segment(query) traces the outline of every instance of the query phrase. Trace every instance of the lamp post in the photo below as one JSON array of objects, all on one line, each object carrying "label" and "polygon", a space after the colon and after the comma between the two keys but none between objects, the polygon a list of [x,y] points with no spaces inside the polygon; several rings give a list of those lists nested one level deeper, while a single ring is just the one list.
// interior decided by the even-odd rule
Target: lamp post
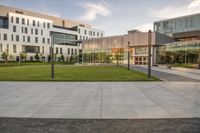
[{"label": "lamp post", "polygon": [[151,30],[149,30],[148,35],[148,78],[151,79],[151,42],[152,34]]},{"label": "lamp post", "polygon": [[54,39],[53,32],[50,32],[51,40],[51,77],[53,81],[54,79]]},{"label": "lamp post", "polygon": [[130,42],[128,42],[128,71],[130,71]]},{"label": "lamp post", "polygon": [[19,66],[21,66],[21,50],[19,53]]}]

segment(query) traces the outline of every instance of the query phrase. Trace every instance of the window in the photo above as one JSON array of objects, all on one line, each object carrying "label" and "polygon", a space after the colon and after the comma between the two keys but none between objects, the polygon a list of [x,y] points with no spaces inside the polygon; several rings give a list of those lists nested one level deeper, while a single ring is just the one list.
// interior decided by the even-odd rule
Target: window
[{"label": "window", "polygon": [[0,44],[0,52],[2,52],[2,44]]},{"label": "window", "polygon": [[14,24],[13,28],[13,32],[16,32],[16,26]]},{"label": "window", "polygon": [[28,31],[28,28],[26,26],[25,28],[25,32],[27,35]]},{"label": "window", "polygon": [[56,48],[56,54],[58,54],[58,48]]},{"label": "window", "polygon": [[16,45],[14,43],[13,48],[13,53],[16,53],[17,51]]},{"label": "window", "polygon": [[44,46],[42,46],[42,52],[44,55]]},{"label": "window", "polygon": [[70,55],[70,48],[68,48],[68,55]]},{"label": "window", "polygon": [[13,15],[11,18],[11,22],[13,23],[14,22]]},{"label": "window", "polygon": [[19,35],[16,35],[16,41],[19,41]]},{"label": "window", "polygon": [[42,43],[46,44],[45,43],[45,38],[42,38]]},{"label": "window", "polygon": [[12,34],[11,36],[11,41],[15,40],[14,39],[14,36]]},{"label": "window", "polygon": [[33,34],[33,28],[31,28],[31,34]]},{"label": "window", "polygon": [[30,36],[27,36],[27,42],[30,42]]},{"label": "window", "polygon": [[103,37],[103,33],[101,33],[101,37]]},{"label": "window", "polygon": [[80,36],[80,41],[82,38],[82,36]]},{"label": "window", "polygon": [[60,54],[63,54],[62,49],[61,47],[60,50]]},{"label": "window", "polygon": [[35,34],[38,35],[38,29],[35,29]]},{"label": "window", "polygon": [[75,49],[75,55],[77,55],[77,49]]},{"label": "window", "polygon": [[19,17],[16,17],[16,23],[19,24]]},{"label": "window", "polygon": [[25,36],[23,36],[23,42],[25,42]]},{"label": "window", "polygon": [[50,23],[47,23],[47,28],[50,28]]},{"label": "window", "polygon": [[80,29],[78,29],[78,33],[80,34]]},{"label": "window", "polygon": [[38,43],[38,37],[35,37],[35,43]]},{"label": "window", "polygon": [[33,26],[37,25],[36,24],[35,20],[33,20]]},{"label": "window", "polygon": [[47,42],[49,45],[50,43],[50,39],[48,37]]},{"label": "window", "polygon": [[22,18],[22,24],[25,24],[25,20],[26,19]]},{"label": "window", "polygon": [[95,36],[95,32],[93,32],[93,36]]},{"label": "window", "polygon": [[27,19],[27,25],[29,25],[29,19]]},{"label": "window", "polygon": [[7,34],[4,34],[4,40],[7,40]]},{"label": "window", "polygon": [[38,20],[37,25],[39,28],[39,22]]},{"label": "window", "polygon": [[85,29],[85,34],[86,36],[87,32]]},{"label": "window", "polygon": [[71,50],[71,53],[73,56],[74,52],[73,47]]},{"label": "window", "polygon": [[41,35],[43,35],[43,30],[41,30]]},{"label": "window", "polygon": [[43,24],[44,29],[46,26],[45,21]]},{"label": "window", "polygon": [[6,51],[9,52],[9,44],[7,44],[7,48]]},{"label": "window", "polygon": [[99,31],[97,34],[97,37],[99,37]]},{"label": "window", "polygon": [[22,27],[22,33],[24,33],[24,27]]}]

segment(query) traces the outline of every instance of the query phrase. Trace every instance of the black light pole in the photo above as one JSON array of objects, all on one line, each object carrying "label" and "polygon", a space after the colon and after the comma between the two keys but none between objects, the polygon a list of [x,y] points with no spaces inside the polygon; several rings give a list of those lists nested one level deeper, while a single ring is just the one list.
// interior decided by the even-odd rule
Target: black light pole
[{"label": "black light pole", "polygon": [[130,71],[130,42],[128,42],[128,71]]},{"label": "black light pole", "polygon": [[148,35],[148,78],[151,79],[151,41],[152,35],[151,30],[149,30]]},{"label": "black light pole", "polygon": [[53,32],[50,32],[51,38],[51,77],[53,81],[54,79],[54,39]]}]

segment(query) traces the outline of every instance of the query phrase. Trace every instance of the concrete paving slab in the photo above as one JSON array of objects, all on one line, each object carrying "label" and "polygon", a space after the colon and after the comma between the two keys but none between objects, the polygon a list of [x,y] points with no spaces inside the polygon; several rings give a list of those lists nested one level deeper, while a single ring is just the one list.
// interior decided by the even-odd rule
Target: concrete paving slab
[{"label": "concrete paving slab", "polygon": [[0,104],[0,117],[22,117],[45,118],[64,118],[87,119],[89,118],[94,119],[99,119],[103,118],[110,119],[122,118],[127,119],[160,118],[195,118],[200,117],[200,82],[0,82]]}]

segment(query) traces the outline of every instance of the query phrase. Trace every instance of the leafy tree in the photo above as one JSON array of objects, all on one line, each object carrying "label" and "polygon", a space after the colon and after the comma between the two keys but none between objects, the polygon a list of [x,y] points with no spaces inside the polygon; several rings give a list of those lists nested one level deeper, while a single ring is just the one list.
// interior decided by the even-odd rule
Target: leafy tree
[{"label": "leafy tree", "polygon": [[37,52],[35,56],[34,56],[37,61],[41,60],[40,59],[40,57],[38,53]]},{"label": "leafy tree", "polygon": [[60,60],[64,62],[64,55],[61,55]]},{"label": "leafy tree", "polygon": [[1,55],[1,57],[6,63],[8,60],[8,53],[7,52],[3,52]]},{"label": "leafy tree", "polygon": [[25,53],[21,53],[20,55],[20,59],[23,60],[25,59],[26,60],[27,55]]}]

